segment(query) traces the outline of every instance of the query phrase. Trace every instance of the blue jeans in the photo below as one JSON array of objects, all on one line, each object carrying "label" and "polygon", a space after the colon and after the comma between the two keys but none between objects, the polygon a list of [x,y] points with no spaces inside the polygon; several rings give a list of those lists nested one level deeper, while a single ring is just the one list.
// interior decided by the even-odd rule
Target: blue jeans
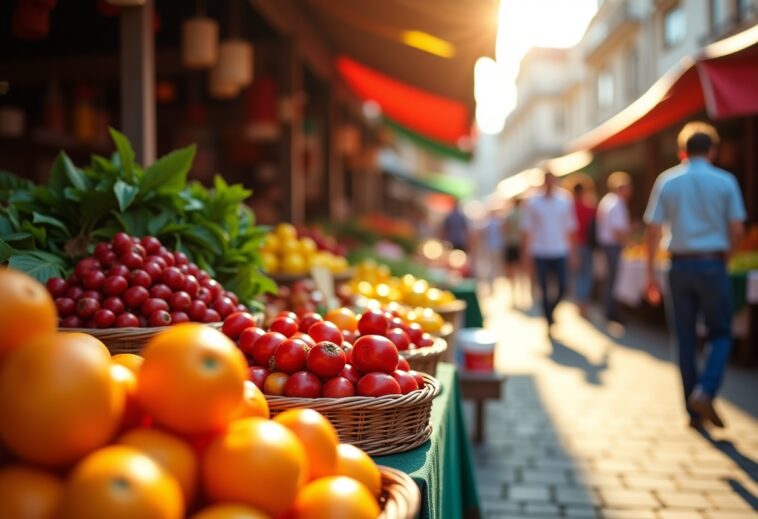
[{"label": "blue jeans", "polygon": [[586,303],[589,301],[593,280],[593,253],[591,248],[585,244],[578,247],[579,257],[579,263],[578,267],[574,273],[574,296],[577,302],[581,304]]},{"label": "blue jeans", "polygon": [[[732,330],[731,286],[725,263],[716,259],[688,259],[674,259],[669,274],[670,292],[668,309],[669,325],[674,332],[678,350],[678,361],[682,378],[685,401],[697,386],[713,399],[719,388],[728,362],[733,341]],[[703,317],[707,329],[710,346],[703,370],[699,372],[696,356],[697,341],[696,322],[699,312]]]},{"label": "blue jeans", "polygon": [[[566,284],[566,257],[548,258],[535,257],[534,260],[541,293],[543,311],[549,325],[554,322],[553,313],[557,305],[564,296]],[[556,290],[550,290],[553,286]]]},{"label": "blue jeans", "polygon": [[607,272],[604,299],[606,317],[611,320],[619,320],[618,307],[614,295],[614,287],[617,276],[620,257],[622,248],[618,245],[603,245],[602,248],[606,260]]}]

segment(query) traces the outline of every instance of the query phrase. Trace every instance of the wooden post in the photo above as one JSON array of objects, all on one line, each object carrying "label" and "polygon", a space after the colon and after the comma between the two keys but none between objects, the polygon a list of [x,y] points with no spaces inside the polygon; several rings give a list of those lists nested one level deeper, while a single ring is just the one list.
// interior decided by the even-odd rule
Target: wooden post
[{"label": "wooden post", "polygon": [[303,139],[302,132],[303,123],[301,101],[303,83],[302,64],[292,39],[287,39],[283,42],[281,55],[283,61],[282,76],[282,92],[289,104],[289,117],[281,140],[282,164],[282,175],[287,194],[284,213],[289,221],[296,225],[303,225],[305,216],[305,182],[302,158]]},{"label": "wooden post", "polygon": [[329,216],[332,221],[340,221],[344,219],[344,171],[340,147],[340,133],[341,122],[339,114],[340,107],[336,88],[330,87],[329,102],[328,124],[326,132],[328,141],[328,157],[326,173],[328,180]]},{"label": "wooden post", "polygon": [[121,129],[131,141],[135,151],[137,161],[143,164],[150,164],[156,160],[156,112],[155,89],[155,60],[153,26],[153,0],[147,0],[143,6],[122,8],[120,18],[120,55]]}]

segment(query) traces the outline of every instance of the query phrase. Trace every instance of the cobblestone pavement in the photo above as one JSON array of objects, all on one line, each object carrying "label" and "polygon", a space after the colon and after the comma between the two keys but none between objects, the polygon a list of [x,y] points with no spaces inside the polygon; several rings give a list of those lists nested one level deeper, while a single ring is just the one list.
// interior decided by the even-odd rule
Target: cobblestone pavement
[{"label": "cobblestone pavement", "polygon": [[729,368],[722,396],[716,403],[729,428],[703,436],[687,428],[677,369],[670,361],[669,341],[663,329],[637,322],[610,334],[603,326],[581,319],[571,303],[559,307],[552,341],[548,338],[543,320],[535,312],[509,309],[508,292],[502,284],[493,295],[482,299],[488,325],[503,337],[497,353],[497,369],[508,374],[503,401],[488,403],[485,443],[474,448],[478,480],[485,518],[518,518],[743,519],[758,516],[758,371]]}]

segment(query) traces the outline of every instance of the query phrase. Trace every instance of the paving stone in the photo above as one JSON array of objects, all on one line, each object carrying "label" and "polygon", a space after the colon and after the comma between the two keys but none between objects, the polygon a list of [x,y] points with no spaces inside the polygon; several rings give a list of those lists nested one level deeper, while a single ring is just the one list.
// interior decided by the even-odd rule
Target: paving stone
[{"label": "paving stone", "polygon": [[483,506],[485,513],[498,513],[502,514],[511,513],[521,513],[522,507],[520,503],[504,500],[500,500],[496,502],[484,502]]},{"label": "paving stone", "polygon": [[742,498],[739,494],[732,492],[706,492],[706,499],[718,509],[735,510],[751,510],[751,505]]},{"label": "paving stone", "polygon": [[595,492],[585,487],[575,486],[557,486],[555,489],[555,498],[558,503],[564,505],[580,505],[591,506],[600,504],[599,500]]},{"label": "paving stone", "polygon": [[529,484],[538,484],[542,485],[559,484],[565,484],[569,483],[569,478],[566,471],[548,471],[542,470],[540,471],[527,469],[523,471],[522,478],[523,482]]},{"label": "paving stone", "polygon": [[656,494],[665,507],[695,509],[708,509],[710,505],[709,501],[700,493],[680,491],[658,491]]},{"label": "paving stone", "polygon": [[607,490],[605,489],[600,492],[605,505],[612,508],[655,508],[660,505],[651,492],[640,490]]},{"label": "paving stone", "polygon": [[656,513],[652,510],[635,509],[635,510],[611,508],[603,508],[600,516],[604,519],[658,519]]},{"label": "paving stone", "polygon": [[516,485],[509,485],[507,489],[507,499],[514,501],[540,501],[547,502],[551,500],[549,487],[545,486],[514,484]]},{"label": "paving stone", "polygon": [[658,515],[659,519],[703,519],[704,516],[698,511],[680,510],[670,509],[672,510],[659,510]]},{"label": "paving stone", "polygon": [[597,519],[600,517],[595,507],[583,506],[570,505],[564,507],[564,515],[569,518],[576,519]]},{"label": "paving stone", "polygon": [[651,477],[644,475],[636,475],[632,476],[626,475],[623,478],[628,488],[635,490],[674,490],[675,486],[674,482],[671,478],[663,477]]},{"label": "paving stone", "polygon": [[677,476],[675,479],[675,483],[677,487],[683,490],[702,491],[729,491],[731,488],[728,483],[720,479],[706,478],[696,478],[684,476]]},{"label": "paving stone", "polygon": [[707,511],[704,516],[708,519],[750,519],[751,517],[755,517],[755,513],[749,514],[751,515],[746,515],[745,511]]},{"label": "paving stone", "polygon": [[524,513],[528,516],[544,516],[557,517],[560,513],[557,505],[551,503],[537,502],[526,502],[524,509]]}]

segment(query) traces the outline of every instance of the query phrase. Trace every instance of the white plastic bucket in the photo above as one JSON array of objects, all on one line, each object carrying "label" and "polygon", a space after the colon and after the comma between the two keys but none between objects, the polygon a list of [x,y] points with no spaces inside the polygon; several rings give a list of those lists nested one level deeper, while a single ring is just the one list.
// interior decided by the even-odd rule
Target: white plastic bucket
[{"label": "white plastic bucket", "polygon": [[464,369],[468,371],[485,372],[490,372],[494,371],[494,356],[497,339],[495,335],[491,332],[482,328],[466,328],[459,331],[457,340],[462,356],[462,362]]}]

